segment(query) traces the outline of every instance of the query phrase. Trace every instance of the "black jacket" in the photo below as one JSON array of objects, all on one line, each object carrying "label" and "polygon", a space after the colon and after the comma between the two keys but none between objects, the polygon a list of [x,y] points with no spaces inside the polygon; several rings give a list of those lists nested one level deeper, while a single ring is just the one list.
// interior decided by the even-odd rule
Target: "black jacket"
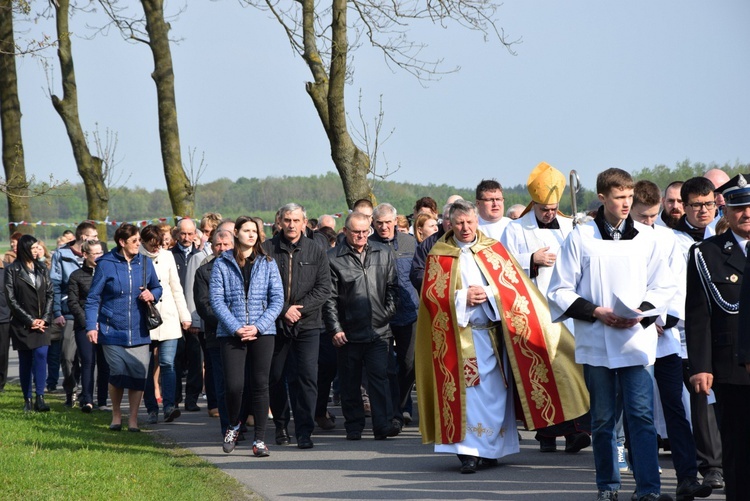
[{"label": "black jacket", "polygon": [[[686,290],[686,311],[685,330],[690,369],[691,374],[708,372],[713,374],[714,382],[731,384],[750,385],[750,376],[739,363],[737,354],[738,346],[739,315],[736,306],[739,301],[746,261],[745,255],[731,232],[727,232],[707,239],[691,247],[688,258]],[[704,265],[710,276],[710,282],[704,284],[700,270]]]},{"label": "black jacket", "polygon": [[40,263],[35,264],[36,285],[32,282],[29,273],[21,262],[17,260],[6,267],[5,274],[5,293],[7,302],[11,312],[10,330],[14,349],[29,350],[50,344],[49,327],[43,333],[38,330],[29,330],[34,319],[43,319],[48,327],[52,320],[52,312],[54,296],[53,286],[48,276],[46,267]]},{"label": "black jacket", "polygon": [[[299,332],[312,329],[318,329],[322,327],[322,309],[323,305],[330,295],[331,285],[329,266],[325,251],[311,239],[306,237],[301,237],[295,246],[286,240],[281,232],[270,240],[266,240],[263,244],[265,251],[276,261],[281,277],[284,289],[284,303],[281,313],[276,321],[277,334],[295,337]],[[292,326],[287,325],[283,318],[291,305],[302,305],[300,320]]]},{"label": "black jacket", "polygon": [[68,283],[68,296],[67,300],[68,304],[68,309],[74,318],[74,329],[77,331],[85,329],[86,325],[85,305],[93,277],[94,269],[84,265],[83,267],[75,271],[70,275]]},{"label": "black jacket", "polygon": [[393,254],[388,247],[376,242],[368,242],[363,264],[358,255],[347,243],[340,244],[328,251],[331,274],[332,291],[322,310],[326,328],[329,334],[344,332],[349,342],[356,343],[364,343],[373,341],[378,337],[389,338],[391,334],[389,323],[396,310],[398,291],[397,274]]},{"label": "black jacket", "polygon": [[213,348],[218,347],[218,342],[216,338],[216,334],[218,325],[218,319],[215,315],[210,302],[210,292],[209,294],[211,275],[214,264],[214,255],[209,255],[210,261],[201,265],[196,271],[193,287],[193,295],[196,308],[196,311],[203,321],[205,339],[207,348]]}]

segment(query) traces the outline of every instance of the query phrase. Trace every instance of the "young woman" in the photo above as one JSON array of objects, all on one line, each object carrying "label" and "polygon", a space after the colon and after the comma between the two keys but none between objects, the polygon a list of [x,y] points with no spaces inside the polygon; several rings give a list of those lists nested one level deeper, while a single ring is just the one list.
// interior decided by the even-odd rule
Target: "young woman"
[{"label": "young woman", "polygon": [[32,411],[32,372],[36,389],[36,400],[33,405],[33,410],[44,412],[51,410],[44,400],[44,387],[46,379],[47,355],[50,339],[48,328],[52,320],[53,288],[45,265],[35,258],[41,251],[37,239],[30,235],[22,235],[18,241],[17,248],[17,259],[6,267],[5,276],[5,293],[11,314],[10,331],[14,350],[18,351],[19,361],[19,373],[23,395],[25,400],[24,411]]},{"label": "young woman", "polygon": [[[223,366],[226,400],[230,426],[225,434],[223,449],[226,454],[234,450],[242,420],[241,409],[247,396],[252,395],[248,408],[255,417],[253,454],[258,457],[268,456],[269,452],[264,442],[269,404],[268,384],[271,360],[274,348],[275,320],[280,313],[284,302],[283,288],[277,265],[264,251],[259,240],[259,234],[262,229],[253,218],[242,216],[235,221],[235,249],[223,253],[215,259],[210,282],[210,297],[211,305],[219,322],[217,333]],[[246,364],[249,372],[249,389],[245,389]]]},{"label": "young woman", "polygon": [[144,285],[143,260],[139,254],[140,238],[137,227],[125,222],[116,231],[114,237],[117,248],[102,256],[97,263],[85,308],[87,336],[90,342],[103,345],[104,354],[110,367],[109,390],[112,402],[112,418],[110,429],[119,432],[122,428],[121,404],[125,388],[128,389],[129,411],[128,431],[139,432],[137,414],[145,387],[148,368],[150,336],[146,321],[146,301],[158,302],[163,291],[151,262],[146,263],[146,279]]},{"label": "young woman", "polygon": [[430,236],[438,231],[437,221],[431,214],[423,213],[417,216],[414,226],[416,239],[420,243]]},{"label": "young woman", "polygon": [[84,257],[84,262],[81,268],[73,272],[70,276],[68,287],[68,301],[69,311],[74,315],[74,329],[77,348],[81,363],[81,382],[82,392],[80,405],[83,413],[90,413],[93,409],[94,377],[94,368],[98,367],[97,386],[97,396],[99,409],[106,407],[108,398],[109,367],[104,356],[101,344],[94,344],[87,338],[85,306],[96,266],[96,262],[103,254],[102,246],[100,240],[90,240],[83,243],[80,247]]}]

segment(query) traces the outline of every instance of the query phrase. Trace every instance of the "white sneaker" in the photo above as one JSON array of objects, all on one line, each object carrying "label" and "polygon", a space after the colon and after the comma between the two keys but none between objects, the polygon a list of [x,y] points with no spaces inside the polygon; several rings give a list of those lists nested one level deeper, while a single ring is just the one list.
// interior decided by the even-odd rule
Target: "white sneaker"
[{"label": "white sneaker", "polygon": [[627,473],[631,472],[631,470],[626,457],[626,451],[624,445],[617,444],[617,455],[618,465],[620,473]]}]

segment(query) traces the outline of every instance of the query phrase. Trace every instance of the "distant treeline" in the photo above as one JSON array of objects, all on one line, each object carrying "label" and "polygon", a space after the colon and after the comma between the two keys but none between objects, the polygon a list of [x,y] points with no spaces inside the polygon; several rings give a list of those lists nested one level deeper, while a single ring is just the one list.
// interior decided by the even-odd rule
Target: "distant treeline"
[{"label": "distant treeline", "polygon": [[[340,179],[336,172],[323,175],[306,177],[296,176],[268,177],[263,179],[241,177],[235,181],[225,178],[199,185],[196,192],[196,215],[214,210],[226,217],[235,218],[240,215],[254,215],[271,222],[277,209],[285,203],[293,201],[305,206],[309,218],[316,218],[322,214],[346,213],[347,208]],[[373,190],[377,202],[388,202],[395,206],[400,214],[410,214],[417,199],[428,195],[436,200],[439,208],[450,195],[458,194],[468,200],[475,200],[474,188],[479,179],[456,181],[468,187],[459,188],[448,185],[402,183],[385,180],[374,183]],[[110,190],[110,220],[121,221],[148,220],[162,217],[173,218],[167,190],[123,187]],[[58,188],[45,195],[29,199],[32,222],[57,223],[75,223],[87,219],[86,199],[82,182]],[[672,168],[662,165],[633,172],[635,179],[650,179],[662,188],[674,180],[682,180],[701,175],[711,167],[723,168],[730,175],[750,172],[750,166],[746,164],[724,165],[693,163],[686,160]],[[518,204],[526,204],[530,201],[525,185],[504,186],[505,208]],[[579,211],[596,205],[595,179],[580,179],[585,186],[577,196]],[[0,195],[0,238],[7,242],[8,232],[7,205],[4,195]],[[65,228],[58,226],[51,227],[37,226],[34,232],[41,238],[52,239],[61,234]],[[571,204],[566,187],[566,195],[561,204],[561,211],[570,213]]]}]

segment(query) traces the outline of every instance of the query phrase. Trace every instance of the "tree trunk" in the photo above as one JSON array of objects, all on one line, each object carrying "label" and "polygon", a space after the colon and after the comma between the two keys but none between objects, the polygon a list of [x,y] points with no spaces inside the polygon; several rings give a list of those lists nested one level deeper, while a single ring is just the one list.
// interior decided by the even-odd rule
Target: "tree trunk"
[{"label": "tree trunk", "polygon": [[149,44],[154,60],[154,71],[152,75],[156,85],[158,108],[159,130],[163,163],[168,192],[175,217],[194,217],[194,189],[182,166],[174,84],[174,76],[169,37],[169,25],[164,21],[163,0],[141,0],[146,18],[146,29],[149,36]]},{"label": "tree trunk", "polygon": [[[54,107],[63,121],[71,144],[78,171],[83,180],[86,194],[89,220],[104,221],[108,215],[109,192],[104,179],[101,159],[91,155],[81,125],[78,111],[77,88],[74,65],[72,55],[72,47],[69,32],[69,0],[59,0],[56,8],[56,25],[59,42],[58,55],[62,74],[63,92],[63,100],[54,95],[50,98]],[[98,229],[102,239],[106,239],[106,227],[105,223],[100,223]]]},{"label": "tree trunk", "polygon": [[[28,200],[29,193],[25,170],[25,165],[21,129],[21,115],[20,104],[18,95],[13,22],[12,0],[0,0],[0,120],[2,127],[2,159],[5,172],[9,222],[29,221],[31,217]],[[19,231],[23,233],[33,233],[33,227],[28,225],[20,226],[10,225],[9,232]]]},{"label": "tree trunk", "polygon": [[314,104],[329,139],[332,159],[341,177],[347,203],[351,209],[356,200],[364,198],[373,199],[367,177],[370,166],[370,160],[367,154],[361,150],[354,144],[347,127],[344,94],[346,79],[348,47],[347,34],[347,0],[334,0],[332,8],[332,46],[330,80],[326,74],[315,40],[314,23],[315,18],[314,0],[303,0],[303,30],[304,58],[316,81],[307,83],[306,89]]}]

